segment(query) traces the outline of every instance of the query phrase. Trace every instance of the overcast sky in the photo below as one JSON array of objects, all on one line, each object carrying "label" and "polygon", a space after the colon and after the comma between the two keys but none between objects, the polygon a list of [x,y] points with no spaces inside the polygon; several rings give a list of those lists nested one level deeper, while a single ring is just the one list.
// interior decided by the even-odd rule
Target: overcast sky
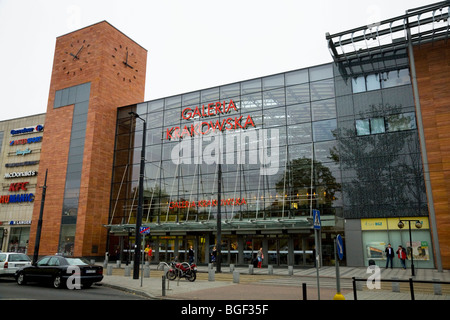
[{"label": "overcast sky", "polygon": [[145,101],[311,66],[332,61],[325,39],[325,32],[336,33],[404,14],[405,10],[437,2],[421,0],[379,0],[375,1],[347,0],[317,0],[313,1],[295,0],[224,0],[220,1],[212,0],[79,0],[75,1],[57,0],[0,0],[0,121],[46,112],[55,44],[57,37],[98,22],[105,20],[148,50]]}]

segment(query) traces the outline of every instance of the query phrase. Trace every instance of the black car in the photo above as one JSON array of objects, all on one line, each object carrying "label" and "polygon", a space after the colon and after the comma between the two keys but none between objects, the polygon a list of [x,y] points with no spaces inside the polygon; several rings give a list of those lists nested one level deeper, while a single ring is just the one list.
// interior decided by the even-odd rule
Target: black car
[{"label": "black car", "polygon": [[103,278],[103,267],[91,264],[86,259],[78,257],[67,257],[55,255],[56,256],[46,256],[40,259],[37,263],[18,269],[15,274],[16,282],[20,285],[26,284],[28,282],[44,282],[51,283],[56,288],[66,287],[71,289],[75,288],[79,289],[79,284],[84,288],[88,288],[94,283],[100,282]]}]

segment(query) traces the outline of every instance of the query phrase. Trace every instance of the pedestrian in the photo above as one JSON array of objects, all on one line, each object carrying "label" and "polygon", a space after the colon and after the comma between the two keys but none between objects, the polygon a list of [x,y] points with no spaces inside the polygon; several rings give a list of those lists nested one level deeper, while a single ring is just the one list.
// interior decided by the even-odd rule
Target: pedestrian
[{"label": "pedestrian", "polygon": [[214,246],[212,251],[211,254],[211,262],[214,263],[216,262],[217,251],[216,246]]},{"label": "pedestrian", "polygon": [[192,264],[194,261],[194,251],[192,245],[191,245],[189,249],[188,255],[189,259],[189,264]]},{"label": "pedestrian", "polygon": [[390,242],[385,250],[387,262],[386,263],[386,268],[388,268],[390,261],[391,266],[391,270],[393,267],[393,262],[394,254],[393,247],[392,249]]},{"label": "pedestrian", "polygon": [[264,257],[263,252],[261,247],[257,254],[258,268],[261,268],[263,259],[264,259]]},{"label": "pedestrian", "polygon": [[145,251],[145,252],[147,255],[147,261],[150,262],[152,258],[152,249],[148,244],[147,246],[144,251]]},{"label": "pedestrian", "polygon": [[403,269],[406,269],[406,265],[405,263],[406,257],[407,257],[405,248],[404,248],[400,245],[399,244],[398,249],[396,252],[401,262]]}]

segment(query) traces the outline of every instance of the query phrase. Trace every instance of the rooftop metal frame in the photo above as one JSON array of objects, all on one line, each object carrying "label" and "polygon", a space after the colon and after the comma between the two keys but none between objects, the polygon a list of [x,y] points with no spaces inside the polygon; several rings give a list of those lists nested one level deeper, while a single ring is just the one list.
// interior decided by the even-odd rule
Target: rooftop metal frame
[{"label": "rooftop metal frame", "polygon": [[[450,31],[449,10],[450,0],[441,2],[408,10],[405,15],[400,16],[379,22],[330,35],[326,32],[326,38],[329,50],[343,77],[347,78],[402,69],[409,66],[408,51],[409,39],[413,46],[419,45],[439,40],[448,40]],[[409,33],[411,38],[407,38]]]}]

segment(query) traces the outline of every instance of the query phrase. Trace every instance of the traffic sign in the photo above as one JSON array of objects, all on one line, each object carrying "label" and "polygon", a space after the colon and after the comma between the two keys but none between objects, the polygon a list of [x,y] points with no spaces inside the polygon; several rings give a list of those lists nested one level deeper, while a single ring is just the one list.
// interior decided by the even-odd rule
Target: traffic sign
[{"label": "traffic sign", "polygon": [[146,227],[142,226],[141,228],[140,226],[140,234],[150,234],[150,227]]},{"label": "traffic sign", "polygon": [[320,212],[319,210],[313,209],[313,221],[314,229],[321,229]]},{"label": "traffic sign", "polygon": [[341,235],[338,234],[336,238],[336,248],[339,259],[341,260],[343,259],[344,249],[343,244],[343,240],[341,236]]}]

